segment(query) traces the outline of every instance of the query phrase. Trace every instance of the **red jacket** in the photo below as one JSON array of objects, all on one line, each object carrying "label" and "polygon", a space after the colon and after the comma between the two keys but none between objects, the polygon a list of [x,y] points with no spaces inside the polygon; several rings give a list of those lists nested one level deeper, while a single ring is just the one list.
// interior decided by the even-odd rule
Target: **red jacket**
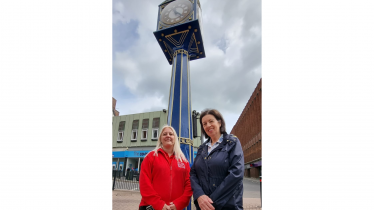
[{"label": "red jacket", "polygon": [[173,154],[170,158],[167,153],[160,148],[158,151],[158,156],[154,156],[154,151],[150,152],[145,158],[141,165],[141,170],[139,183],[140,187],[140,192],[142,196],[140,206],[145,206],[152,205],[155,210],[162,210],[164,204],[170,205],[172,201],[178,210],[181,210],[186,207],[189,203],[192,193],[190,182],[190,167],[188,162],[180,162],[175,159]]}]

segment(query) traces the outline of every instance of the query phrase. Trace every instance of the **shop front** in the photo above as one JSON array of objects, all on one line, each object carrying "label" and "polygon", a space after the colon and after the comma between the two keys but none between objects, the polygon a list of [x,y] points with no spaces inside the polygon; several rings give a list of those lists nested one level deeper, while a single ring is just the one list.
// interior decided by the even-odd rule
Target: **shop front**
[{"label": "shop front", "polygon": [[122,175],[124,171],[130,171],[128,170],[136,171],[140,173],[141,168],[141,164],[144,158],[150,151],[146,150],[142,150],[140,151],[113,151],[112,154],[112,166],[113,170],[120,170]]}]

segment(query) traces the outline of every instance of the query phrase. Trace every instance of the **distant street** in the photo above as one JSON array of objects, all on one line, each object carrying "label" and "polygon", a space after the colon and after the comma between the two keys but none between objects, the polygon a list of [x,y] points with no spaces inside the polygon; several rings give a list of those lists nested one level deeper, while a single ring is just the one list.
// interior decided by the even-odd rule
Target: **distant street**
[{"label": "distant street", "polygon": [[247,179],[243,179],[243,188],[244,186],[243,198],[260,198],[260,183],[258,181],[254,181]]}]

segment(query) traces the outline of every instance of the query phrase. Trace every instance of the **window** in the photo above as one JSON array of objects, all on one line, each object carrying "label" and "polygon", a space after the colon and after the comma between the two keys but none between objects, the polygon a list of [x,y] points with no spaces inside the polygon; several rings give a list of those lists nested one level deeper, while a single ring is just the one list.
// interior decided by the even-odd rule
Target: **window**
[{"label": "window", "polygon": [[115,169],[116,171],[116,165],[114,164],[112,166],[114,171]]},{"label": "window", "polygon": [[152,140],[157,140],[158,136],[158,128],[156,129],[152,129]]},{"label": "window", "polygon": [[159,126],[160,118],[155,118],[153,119],[152,128],[159,128]]},{"label": "window", "polygon": [[123,132],[119,132],[118,135],[117,142],[122,142],[123,140]]},{"label": "window", "polygon": [[147,133],[148,129],[143,129],[142,132],[142,140],[147,140]]},{"label": "window", "polygon": [[139,120],[134,120],[132,126],[132,127],[131,141],[136,141],[137,139],[137,132],[139,124]]},{"label": "window", "polygon": [[131,139],[132,141],[136,141],[137,137],[137,130],[132,130],[132,135]]},{"label": "window", "polygon": [[142,132],[141,139],[142,141],[146,141],[147,140],[147,136],[149,124],[149,119],[143,119],[142,126]]},{"label": "window", "polygon": [[153,141],[157,141],[158,135],[158,131],[160,122],[160,118],[155,118],[153,119],[152,128],[152,139]]},{"label": "window", "polygon": [[124,129],[125,125],[125,121],[121,121],[119,124],[118,132],[117,141],[117,142],[121,142],[123,141]]}]

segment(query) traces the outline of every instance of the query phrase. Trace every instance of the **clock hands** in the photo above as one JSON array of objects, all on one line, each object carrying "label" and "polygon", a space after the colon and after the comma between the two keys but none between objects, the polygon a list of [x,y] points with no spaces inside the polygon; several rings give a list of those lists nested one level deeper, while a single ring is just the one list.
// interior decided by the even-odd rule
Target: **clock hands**
[{"label": "clock hands", "polygon": [[183,15],[175,9],[173,9],[174,14],[177,14],[175,13],[179,14],[178,18],[179,17]]}]

